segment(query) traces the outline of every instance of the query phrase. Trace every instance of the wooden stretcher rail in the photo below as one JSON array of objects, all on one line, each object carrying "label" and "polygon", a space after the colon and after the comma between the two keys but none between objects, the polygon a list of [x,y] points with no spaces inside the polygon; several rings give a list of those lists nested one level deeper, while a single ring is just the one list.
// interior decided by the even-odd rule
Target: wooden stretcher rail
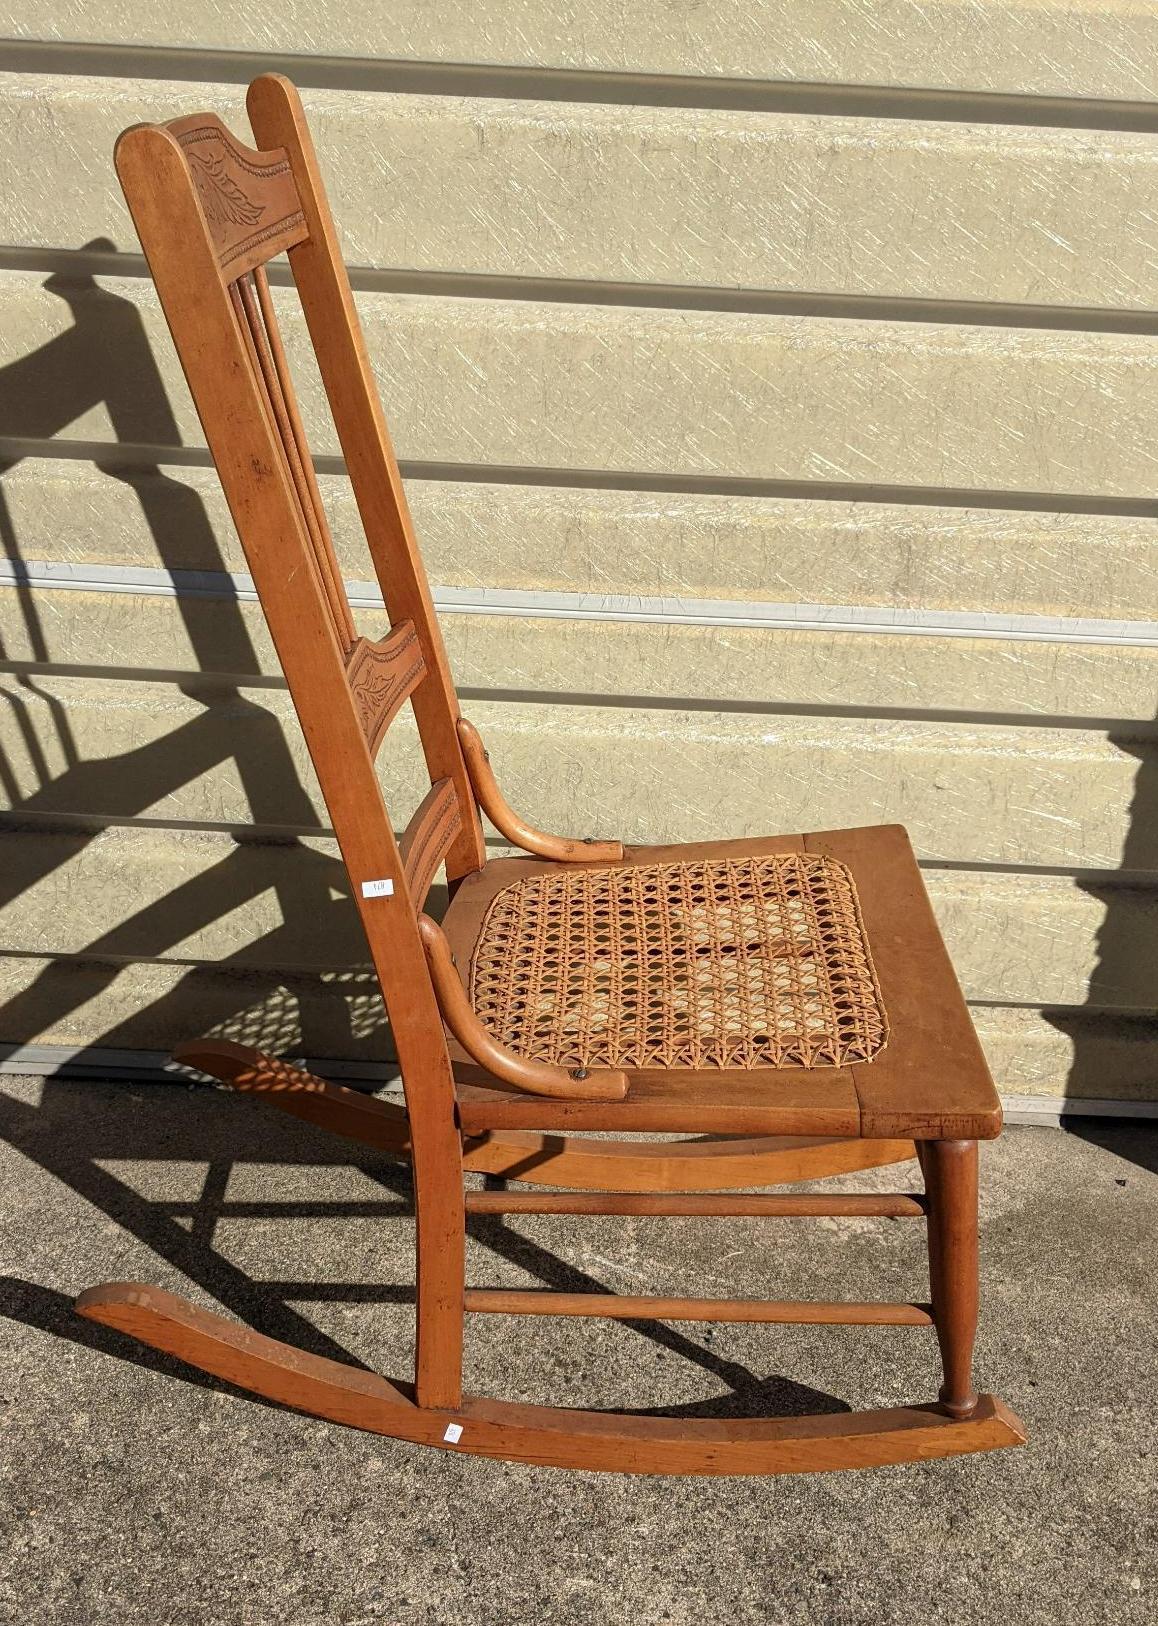
[{"label": "wooden stretcher rail", "polygon": [[472,1191],[466,1194],[467,1214],[553,1214],[648,1215],[672,1217],[924,1217],[928,1211],[924,1194],[906,1193],[810,1195],[806,1194],[730,1194]]},{"label": "wooden stretcher rail", "polygon": [[587,1293],[572,1294],[538,1290],[468,1289],[464,1295],[467,1312],[595,1317],[619,1319],[674,1320],[792,1324],[926,1326],[934,1325],[929,1304],[799,1301],[722,1300]]}]

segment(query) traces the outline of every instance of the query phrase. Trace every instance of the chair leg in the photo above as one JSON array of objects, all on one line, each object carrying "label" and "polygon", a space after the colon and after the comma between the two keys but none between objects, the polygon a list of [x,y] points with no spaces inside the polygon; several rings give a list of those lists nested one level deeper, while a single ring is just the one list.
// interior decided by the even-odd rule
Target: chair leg
[{"label": "chair leg", "polygon": [[412,1118],[413,1165],[416,1201],[416,1240],[417,1244],[415,1397],[420,1407],[456,1409],[460,1406],[465,1303],[465,1201],[460,1138],[453,1124],[421,1124]]},{"label": "chair leg", "polygon": [[945,1378],[939,1396],[943,1409],[954,1419],[967,1419],[976,1409],[978,1398],[972,1383],[971,1367],[979,1300],[978,1211],[978,1149],[976,1141],[950,1140],[918,1143],[929,1203],[928,1229],[931,1299]]}]

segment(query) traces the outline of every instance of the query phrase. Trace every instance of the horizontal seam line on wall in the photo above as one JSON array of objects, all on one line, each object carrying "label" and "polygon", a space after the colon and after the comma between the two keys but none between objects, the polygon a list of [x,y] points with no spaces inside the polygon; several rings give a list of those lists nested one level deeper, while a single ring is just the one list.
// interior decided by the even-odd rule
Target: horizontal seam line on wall
[{"label": "horizontal seam line on wall", "polygon": [[[1158,622],[1013,614],[800,603],[747,603],[738,601],[569,592],[434,587],[435,609],[447,614],[658,625],[980,639],[1158,648]],[[171,598],[208,598],[252,603],[258,599],[251,575],[239,572],[178,570],[4,560],[0,562],[0,585],[13,589],[120,593]],[[375,583],[347,581],[347,594],[353,608],[382,608],[383,600]]]},{"label": "horizontal seam line on wall", "polygon": [[[231,841],[238,846],[262,849],[291,847],[309,841],[336,842],[331,826],[280,826],[266,823],[242,824],[223,821],[121,816],[40,809],[31,813],[18,808],[0,811],[0,829],[10,835],[91,838],[109,830],[169,831],[176,835],[206,835]],[[1017,877],[1029,880],[1055,880],[1071,882],[1075,888],[1149,893],[1158,890],[1158,870],[1101,869],[961,860],[943,860],[919,855],[918,866],[924,873],[982,879]],[[487,836],[484,844],[498,855],[519,855],[503,837]],[[9,953],[27,953],[0,948],[0,958]]]},{"label": "horizontal seam line on wall", "polygon": [[[351,285],[358,292],[468,299],[675,310],[864,321],[1158,335],[1158,311],[1148,308],[1098,307],[875,294],[661,283],[379,267],[349,266]],[[102,275],[146,279],[150,274],[142,254],[113,251],[0,245],[0,271],[39,273],[79,280]],[[285,287],[293,283],[287,266],[272,264],[270,281]]]},{"label": "horizontal seam line on wall", "polygon": [[[242,960],[237,957],[205,959],[117,954],[85,947],[54,951],[38,944],[27,949],[0,949],[0,962],[53,961],[69,969],[97,966],[132,968],[138,966],[182,968],[226,975],[275,976],[290,978],[356,980],[358,984],[377,984],[372,959],[354,963],[306,965],[262,960]],[[1114,1006],[1084,1002],[1065,1004],[1026,1000],[999,1000],[966,996],[968,1008],[985,1014],[1007,1012],[1015,1015],[1034,1014],[1059,1024],[1079,1018],[1100,1024],[1115,1023],[1142,1031],[1142,1037],[1158,1039],[1158,1010],[1152,1007]]]},{"label": "horizontal seam line on wall", "polygon": [[[677,694],[618,693],[456,684],[456,691],[461,701],[508,705],[798,718],[896,722],[977,728],[1069,730],[1112,735],[1113,744],[1148,743],[1158,737],[1158,719],[1031,712],[1003,712],[931,707],[766,700],[745,697]],[[280,674],[202,668],[172,669],[28,660],[0,659],[0,676],[11,676],[19,687],[34,690],[38,680],[57,678],[176,686],[188,698],[213,706],[237,690],[286,692],[289,686]]]},{"label": "horizontal seam line on wall", "polygon": [[[1158,497],[1094,496],[1080,493],[901,485],[702,474],[683,475],[654,472],[431,461],[403,458],[399,464],[403,479],[448,484],[506,485],[539,489],[613,491],[678,495],[768,498],[787,500],[980,509],[990,512],[1032,512],[1158,519]],[[0,472],[17,461],[45,459],[93,463],[103,474],[151,474],[170,467],[213,468],[207,447],[9,437],[0,437]],[[319,474],[345,476],[344,462],[337,455],[318,455],[313,460]]]},{"label": "horizontal seam line on wall", "polygon": [[[118,969],[142,967],[293,980],[340,981],[340,985],[356,984],[358,991],[377,992],[378,984],[372,960],[336,963],[321,961],[314,963],[240,959],[236,954],[224,960],[217,957],[200,959],[190,955],[170,957],[54,950],[39,947],[26,950],[0,950],[0,962],[51,960],[58,968],[89,965]],[[1131,1007],[1120,1010],[1076,1004],[1067,1006],[1044,1006],[1041,1002],[989,1001],[967,997],[964,1003],[975,1012],[1006,1011],[1040,1014],[1049,1011],[1047,1019],[1059,1023],[1071,1021],[1077,1016],[1101,1023],[1113,1022],[1158,1032],[1158,1012]]]},{"label": "horizontal seam line on wall", "polygon": [[668,74],[654,72],[275,53],[222,49],[8,39],[0,43],[0,59],[6,71],[77,77],[110,77],[242,84],[261,71],[283,71],[303,88],[367,91],[401,94],[807,114],[814,116],[900,119],[1152,132],[1158,129],[1158,107],[1146,100],[807,81]]}]

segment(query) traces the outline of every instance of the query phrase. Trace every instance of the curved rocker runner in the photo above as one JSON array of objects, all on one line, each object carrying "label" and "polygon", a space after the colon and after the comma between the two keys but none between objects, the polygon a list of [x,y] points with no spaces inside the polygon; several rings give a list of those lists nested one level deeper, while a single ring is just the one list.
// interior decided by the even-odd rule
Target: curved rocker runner
[{"label": "curved rocker runner", "polygon": [[[278,650],[342,852],[392,1026],[406,1107],[366,1096],[224,1039],[187,1043],[177,1059],[292,1115],[413,1163],[417,1222],[417,1339],[412,1385],[293,1349],[147,1285],[115,1282],[82,1293],[77,1311],[253,1392],[334,1421],[451,1450],[549,1465],[654,1473],[776,1473],[896,1463],[1021,1443],[1021,1425],[994,1397],[974,1393],[970,1368],[978,1305],[977,1142],[1000,1133],[1000,1107],[903,829],[893,826],[656,848],[553,836],[531,826],[505,801],[478,732],[462,718],[300,101],[286,79],[267,74],[249,86],[252,149],[209,113],[126,131],[115,162]],[[881,1411],[728,1421],[529,1406],[462,1395],[464,1317],[489,1313],[933,1328],[944,1374],[937,1403]],[[685,1299],[467,1288],[464,1271],[466,1217],[530,1212],[701,1217],[851,1215],[927,1222],[930,1301],[905,1303]],[[385,603],[388,624],[375,640],[356,631],[316,480],[264,265],[284,250],[289,259]],[[373,762],[395,715],[411,703],[432,788],[396,840]],[[855,1194],[756,1192],[750,1189],[901,1162],[920,1154],[924,1191]],[[444,868],[452,901],[441,922],[424,913],[429,887]],[[481,815],[524,857],[486,860]],[[505,1190],[464,1190],[464,1170],[504,1177]]]}]

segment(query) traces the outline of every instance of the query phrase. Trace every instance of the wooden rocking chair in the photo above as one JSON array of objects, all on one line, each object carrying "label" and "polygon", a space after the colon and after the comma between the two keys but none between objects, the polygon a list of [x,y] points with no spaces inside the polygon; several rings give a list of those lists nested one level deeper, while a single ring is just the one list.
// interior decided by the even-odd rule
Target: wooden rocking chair
[{"label": "wooden rocking chair", "polygon": [[[189,1043],[177,1058],[277,1107],[365,1144],[412,1158],[417,1210],[417,1366],[412,1387],[291,1348],[144,1284],[103,1284],[80,1295],[78,1311],[258,1394],[345,1424],[467,1453],[570,1467],[700,1474],[796,1472],[901,1462],[1021,1443],[1021,1426],[996,1398],[973,1392],[970,1362],[978,1305],[977,1140],[999,1134],[1000,1107],[903,829],[894,826],[647,849],[546,835],[523,822],[501,796],[479,736],[460,711],[301,105],[289,81],[269,74],[251,84],[247,102],[258,151],[240,143],[212,113],[126,130],[115,160],[262,602],[336,832],[389,1014],[405,1091],[406,1112],[227,1041]],[[737,1421],[586,1412],[462,1396],[464,1312],[935,1327],[945,1372],[939,1403],[879,1411]],[[727,1301],[465,1288],[465,1216],[480,1213],[926,1217],[932,1304]],[[313,471],[263,266],[287,250],[387,609],[389,628],[377,642],[356,635]],[[388,725],[410,699],[433,787],[396,842],[373,764]],[[917,1141],[926,1191],[888,1195],[745,1194],[737,1191],[910,1159]],[[534,856],[486,861],[479,809],[514,847]],[[433,877],[444,864],[452,902],[441,926],[422,911]],[[463,1168],[552,1189],[464,1191]],[[583,1132],[698,1136],[684,1141],[594,1138]]]}]

